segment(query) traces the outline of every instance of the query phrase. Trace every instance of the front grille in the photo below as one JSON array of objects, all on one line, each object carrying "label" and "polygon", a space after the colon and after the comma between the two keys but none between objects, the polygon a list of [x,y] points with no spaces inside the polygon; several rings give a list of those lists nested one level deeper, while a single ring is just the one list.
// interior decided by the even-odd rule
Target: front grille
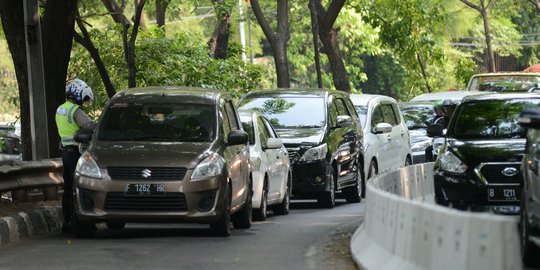
[{"label": "front grille", "polygon": [[121,192],[108,192],[105,205],[105,210],[139,211],[183,211],[187,210],[187,205],[184,193],[174,192],[176,193],[168,193],[164,196],[126,196]]},{"label": "front grille", "polygon": [[[516,163],[516,164],[509,163],[505,164],[491,164],[487,163],[482,166],[480,170],[481,174],[488,183],[493,184],[504,184],[511,183],[513,184],[521,182],[520,164]],[[510,167],[517,169],[517,173],[512,176],[507,176],[503,174],[503,170]]]},{"label": "front grille", "polygon": [[107,168],[109,176],[113,179],[127,179],[131,180],[135,179],[154,180],[183,180],[187,170],[186,168],[170,167],[109,167]]}]

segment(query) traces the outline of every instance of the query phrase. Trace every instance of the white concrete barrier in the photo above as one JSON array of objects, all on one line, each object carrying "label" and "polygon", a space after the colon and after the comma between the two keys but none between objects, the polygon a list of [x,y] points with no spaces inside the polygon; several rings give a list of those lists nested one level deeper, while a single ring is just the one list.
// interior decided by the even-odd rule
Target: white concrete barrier
[{"label": "white concrete barrier", "polygon": [[522,269],[519,251],[519,237],[517,227],[517,217],[496,215],[485,213],[470,213],[439,206],[433,203],[433,162],[406,167],[379,175],[367,184],[365,216],[364,222],[355,233],[351,241],[351,252],[356,263],[363,269],[475,269],[503,270]]}]

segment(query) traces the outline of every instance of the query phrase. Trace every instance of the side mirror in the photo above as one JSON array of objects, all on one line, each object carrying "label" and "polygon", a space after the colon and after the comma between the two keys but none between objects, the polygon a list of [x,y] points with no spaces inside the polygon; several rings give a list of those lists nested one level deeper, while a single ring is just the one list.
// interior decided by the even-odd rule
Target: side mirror
[{"label": "side mirror", "polygon": [[522,112],[518,118],[518,122],[523,128],[527,128],[540,129],[540,109],[527,109]]},{"label": "side mirror", "polygon": [[427,126],[427,136],[430,137],[441,137],[445,135],[445,128],[441,125],[436,124],[432,124]]},{"label": "side mirror", "polygon": [[373,133],[378,134],[384,133],[388,133],[392,131],[392,126],[390,124],[386,123],[378,123],[373,130]]},{"label": "side mirror", "polygon": [[266,145],[266,148],[269,149],[278,149],[282,147],[283,145],[281,139],[277,138],[268,138]]},{"label": "side mirror", "polygon": [[228,135],[228,145],[236,145],[247,144],[248,140],[248,135],[245,131],[239,130],[232,130]]},{"label": "side mirror", "polygon": [[84,144],[88,144],[92,138],[94,131],[93,129],[81,129],[77,131],[74,137],[74,141],[78,143]]},{"label": "side mirror", "polygon": [[341,128],[345,127],[349,127],[353,125],[352,119],[350,116],[346,115],[340,115],[338,116],[337,117],[336,123],[336,127]]}]

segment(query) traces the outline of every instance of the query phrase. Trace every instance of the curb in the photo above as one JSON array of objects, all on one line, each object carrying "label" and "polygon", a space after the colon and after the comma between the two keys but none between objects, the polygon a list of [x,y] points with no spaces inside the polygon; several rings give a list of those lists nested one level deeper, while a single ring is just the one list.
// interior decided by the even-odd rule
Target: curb
[{"label": "curb", "polygon": [[44,207],[30,210],[6,217],[0,218],[0,246],[3,246],[7,244],[29,239],[33,236],[44,235],[53,232],[60,232],[62,227],[63,220],[61,207],[46,206]]}]

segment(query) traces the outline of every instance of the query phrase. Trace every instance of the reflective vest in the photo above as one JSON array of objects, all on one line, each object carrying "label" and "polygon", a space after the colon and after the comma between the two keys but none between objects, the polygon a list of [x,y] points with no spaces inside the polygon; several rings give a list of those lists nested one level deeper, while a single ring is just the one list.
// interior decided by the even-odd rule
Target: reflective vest
[{"label": "reflective vest", "polygon": [[79,105],[73,103],[68,101],[58,107],[56,113],[55,119],[60,137],[61,137],[61,142],[63,146],[78,145],[78,143],[74,141],[74,135],[80,128],[76,122],[74,118],[75,111],[79,108]]}]

